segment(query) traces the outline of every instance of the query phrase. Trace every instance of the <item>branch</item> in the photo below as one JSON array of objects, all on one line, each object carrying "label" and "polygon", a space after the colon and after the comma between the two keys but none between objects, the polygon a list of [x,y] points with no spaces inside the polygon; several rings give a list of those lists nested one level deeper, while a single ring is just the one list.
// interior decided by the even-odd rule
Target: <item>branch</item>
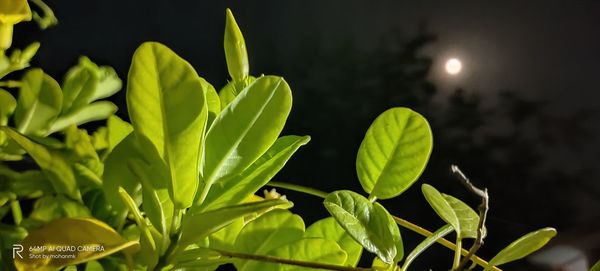
[{"label": "branch", "polygon": [[242,253],[226,251],[216,249],[212,249],[220,254],[224,257],[251,260],[266,262],[298,266],[317,269],[321,269],[337,271],[373,271],[374,269],[369,268],[365,268],[344,266],[325,264],[314,262],[301,261],[270,256],[262,255],[258,255]]},{"label": "branch", "polygon": [[476,196],[481,198],[481,203],[478,208],[479,212],[479,220],[477,230],[477,235],[474,243],[470,249],[469,248],[468,254],[464,257],[455,270],[462,270],[477,251],[483,244],[486,233],[485,230],[485,223],[487,215],[489,208],[489,197],[487,188],[481,189],[474,186],[468,178],[464,174],[456,165],[451,165],[451,171],[464,186],[472,193]]}]

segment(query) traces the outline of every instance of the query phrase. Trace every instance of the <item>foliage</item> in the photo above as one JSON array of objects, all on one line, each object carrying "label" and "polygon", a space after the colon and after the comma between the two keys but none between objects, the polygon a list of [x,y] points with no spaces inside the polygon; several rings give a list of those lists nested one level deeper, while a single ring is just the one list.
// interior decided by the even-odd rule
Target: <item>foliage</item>
[{"label": "foliage", "polygon": [[[340,270],[355,270],[364,249],[375,256],[376,267],[397,270],[405,255],[399,225],[420,233],[420,228],[394,216],[376,200],[396,197],[416,182],[426,166],[432,150],[432,132],[426,118],[410,109],[398,106],[381,114],[367,130],[356,159],[357,178],[369,197],[347,190],[339,190],[328,194],[300,186],[278,185],[323,197],[325,209],[332,215],[306,227],[302,218],[289,210],[294,204],[276,191],[266,191],[262,198],[255,194],[271,180],[299,148],[309,142],[309,136],[280,136],[292,107],[292,91],[283,77],[267,75],[250,77],[245,42],[231,11],[227,10],[224,48],[231,81],[219,91],[198,75],[189,63],[166,46],[156,42],[144,42],[134,53],[127,80],[126,95],[129,123],[114,116],[116,108],[112,103],[98,100],[111,96],[121,88],[121,82],[112,68],[97,65],[85,57],[67,73],[62,86],[39,68],[28,69],[20,82],[6,81],[2,85],[19,88],[19,99],[3,89],[0,93],[0,158],[4,161],[33,159],[39,169],[20,172],[5,163],[0,164],[0,215],[3,219],[0,256],[4,269],[11,270],[128,270],[211,270],[228,263],[242,270],[303,270],[309,268]],[[405,258],[402,270],[407,270],[411,262],[426,249],[452,231],[456,233],[454,270],[461,259],[463,238],[484,238],[476,233],[485,230],[477,213],[459,199],[441,193],[429,185],[422,185],[426,200],[448,225],[428,236]],[[488,269],[499,270],[494,265],[518,259],[538,249],[555,235],[554,229],[544,229],[517,240],[488,263],[472,255],[465,257]],[[3,57],[5,74],[26,68],[36,49],[35,44],[32,48]],[[91,121],[106,120],[106,125],[91,134],[77,126]],[[16,242],[24,246],[26,256],[12,260],[11,250]],[[31,212],[22,213],[21,202],[35,200]],[[8,15],[13,10],[0,10]]]}]

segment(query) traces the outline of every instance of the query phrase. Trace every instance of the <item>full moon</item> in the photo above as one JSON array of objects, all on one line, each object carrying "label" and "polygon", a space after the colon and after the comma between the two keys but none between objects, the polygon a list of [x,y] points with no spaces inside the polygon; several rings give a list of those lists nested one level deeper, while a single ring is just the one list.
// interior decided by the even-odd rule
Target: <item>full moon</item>
[{"label": "full moon", "polygon": [[445,65],[445,69],[448,74],[452,75],[456,75],[461,72],[462,68],[462,64],[460,60],[456,58],[452,58],[448,59]]}]

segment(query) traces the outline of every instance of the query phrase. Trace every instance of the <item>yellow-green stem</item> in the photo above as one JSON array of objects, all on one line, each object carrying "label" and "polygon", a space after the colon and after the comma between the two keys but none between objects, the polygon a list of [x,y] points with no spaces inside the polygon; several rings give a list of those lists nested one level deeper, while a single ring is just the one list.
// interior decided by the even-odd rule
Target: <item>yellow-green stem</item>
[{"label": "yellow-green stem", "polygon": [[458,237],[457,236],[456,242],[456,246],[454,255],[454,259],[453,263],[452,270],[456,270],[460,263],[461,253],[460,253],[462,249],[462,238]]}]

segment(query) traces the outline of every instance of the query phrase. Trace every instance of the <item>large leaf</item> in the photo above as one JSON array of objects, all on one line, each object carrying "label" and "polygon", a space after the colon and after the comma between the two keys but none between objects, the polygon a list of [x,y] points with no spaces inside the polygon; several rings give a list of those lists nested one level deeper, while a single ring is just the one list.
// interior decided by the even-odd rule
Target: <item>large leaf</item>
[{"label": "large leaf", "polygon": [[235,246],[235,242],[240,232],[244,226],[244,218],[239,218],[233,222],[229,225],[214,233],[209,236],[209,247],[211,248],[230,251],[234,250]]},{"label": "large leaf", "polygon": [[[249,254],[260,255],[265,255],[272,250],[300,239],[304,233],[305,227],[304,223],[301,217],[286,210],[275,210],[263,215],[247,224],[240,232],[234,246],[236,251]],[[235,265],[238,270],[263,270],[256,267],[257,263],[251,260],[235,261]]]},{"label": "large leaf", "polygon": [[410,187],[418,178],[425,168],[432,149],[432,133],[428,123],[423,116],[407,108],[398,107],[387,110],[376,119],[369,128],[360,146],[357,157],[356,166],[359,180],[364,190],[372,196],[384,199],[395,197]]},{"label": "large leaf", "polygon": [[181,230],[181,235],[178,244],[182,250],[187,246],[203,239],[212,233],[217,231],[225,227],[240,218],[273,209],[276,207],[290,208],[293,204],[286,200],[275,199],[230,206],[206,212],[190,212],[186,213],[182,221]]},{"label": "large leaf", "polygon": [[401,270],[406,271],[412,262],[421,254],[432,245],[445,236],[450,233],[454,231],[453,227],[451,225],[447,224],[434,232],[433,234],[428,237],[416,246],[409,254],[406,258]]},{"label": "large leaf", "polygon": [[201,207],[204,210],[208,210],[223,207],[228,205],[240,203],[266,184],[277,174],[296,151],[310,140],[309,136],[299,137],[301,136],[284,136],[277,139],[275,143],[270,147],[268,151],[249,167],[240,174],[236,176],[216,183],[212,186],[206,199]]},{"label": "large leaf", "polygon": [[141,155],[138,150],[135,133],[131,133],[120,142],[108,156],[105,161],[105,169],[103,173],[103,184],[102,189],[107,200],[112,205],[114,212],[122,212],[126,210],[126,206],[122,203],[121,198],[118,192],[120,186],[121,187],[136,200],[141,196],[141,186],[138,178],[131,170],[127,164],[131,157],[140,157]]},{"label": "large leaf", "polygon": [[81,196],[72,170],[65,158],[58,151],[46,148],[42,145],[36,143],[19,133],[7,127],[2,127],[1,130],[5,132],[8,136],[24,149],[35,161],[50,181],[56,192],[65,194],[73,199],[80,200]]},{"label": "large leaf", "polygon": [[547,243],[555,236],[557,232],[554,228],[545,228],[529,233],[525,235],[513,242],[501,251],[488,262],[492,265],[499,265],[514,261],[523,258],[536,251],[543,247]]},{"label": "large leaf", "polygon": [[278,137],[290,112],[292,101],[291,90],[283,78],[272,76],[266,76],[258,79],[237,96],[233,102],[222,111],[214,122],[207,134],[205,146],[205,158],[203,175],[205,183],[203,192],[207,193],[213,183],[220,179],[238,174],[265,153]]},{"label": "large leaf", "polygon": [[224,47],[228,71],[231,77],[235,81],[242,81],[249,75],[249,68],[247,52],[244,38],[240,30],[230,9],[226,9],[226,22],[224,38]]},{"label": "large leaf", "polygon": [[440,218],[452,226],[459,236],[459,238],[477,238],[477,231],[479,220],[479,215],[470,207],[461,201],[451,196],[438,192],[433,186],[426,184],[422,184],[422,191],[426,199]]},{"label": "large leaf", "polygon": [[[337,265],[342,266],[346,260],[347,256],[335,241],[319,238],[305,238],[297,241],[277,248],[268,253],[268,256],[272,256],[285,259],[310,262],[316,262],[324,264]],[[272,271],[303,271],[316,270],[311,268],[280,264],[276,264],[263,262],[257,262],[256,268],[251,270]]]},{"label": "large leaf", "polygon": [[[66,218],[55,220],[41,228],[33,231],[23,240],[21,244],[26,251],[23,255],[23,259],[15,257],[15,265],[18,270],[23,271],[27,270],[48,271],[55,270],[59,268],[102,258],[117,252],[121,251],[127,254],[131,255],[137,251],[140,244],[136,241],[128,241],[119,235],[117,232],[101,221],[89,218]],[[69,246],[81,247],[90,249],[86,249],[71,251],[57,251],[56,248],[64,248]],[[59,255],[57,258],[50,255]],[[44,254],[48,258],[42,258]],[[29,257],[33,255],[39,257]]]},{"label": "large leaf", "polygon": [[306,229],[304,237],[311,237],[322,238],[336,241],[336,243],[347,253],[347,258],[344,265],[349,266],[356,267],[360,259],[362,252],[362,246],[353,239],[339,224],[333,217],[327,217],[329,218],[322,219],[314,223]]},{"label": "large leaf", "polygon": [[14,119],[17,129],[20,133],[27,134],[43,135],[51,124],[61,111],[62,103],[62,92],[58,83],[53,78],[46,74],[40,69],[31,69],[26,73],[22,79],[17,108],[16,107]]},{"label": "large leaf", "polygon": [[325,199],[324,204],[326,208],[329,212],[344,229],[359,243],[367,250],[377,255],[380,259],[389,264],[399,261],[403,256],[402,242],[399,230],[393,219],[386,209],[377,202],[372,203],[366,198],[354,192],[346,190],[331,192]]},{"label": "large leaf", "polygon": [[203,136],[208,114],[202,82],[191,65],[165,46],[158,43],[148,42],[141,45],[134,54],[128,77],[127,102],[129,113],[134,129],[149,140],[168,166],[170,175],[169,191],[176,208],[181,209],[191,206],[198,186],[201,140]]}]

